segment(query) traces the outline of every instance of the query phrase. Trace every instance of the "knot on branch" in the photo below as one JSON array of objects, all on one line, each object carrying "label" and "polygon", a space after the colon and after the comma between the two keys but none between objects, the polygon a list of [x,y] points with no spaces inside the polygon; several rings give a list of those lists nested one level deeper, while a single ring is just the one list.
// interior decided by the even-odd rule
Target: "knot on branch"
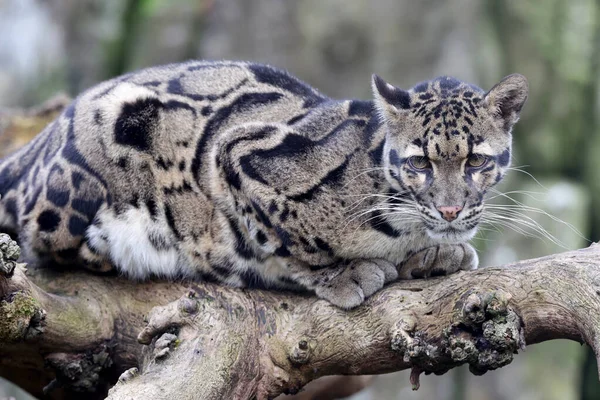
[{"label": "knot on branch", "polygon": [[289,356],[290,361],[295,364],[305,364],[309,361],[311,354],[311,348],[310,343],[308,339],[301,339],[293,348]]},{"label": "knot on branch", "polygon": [[10,278],[13,274],[18,260],[20,256],[20,249],[16,242],[11,239],[9,235],[0,233],[0,274]]},{"label": "knot on branch", "polygon": [[460,298],[455,307],[453,322],[450,328],[445,330],[444,335],[446,350],[452,361],[459,364],[468,363],[472,373],[480,375],[490,370],[497,369],[510,363],[517,352],[525,347],[524,333],[521,319],[509,304],[510,295],[501,291],[479,293],[473,290],[466,293]]},{"label": "knot on branch", "polygon": [[189,323],[188,319],[191,318],[198,313],[199,307],[195,292],[191,291],[178,300],[170,303],[165,306],[157,306],[152,309],[149,316],[147,325],[138,336],[138,342],[147,345],[151,344],[154,338],[168,331],[173,331],[169,333],[176,333],[182,325]]},{"label": "knot on branch", "polygon": [[[438,346],[427,340],[426,333],[417,329],[417,321],[415,317],[411,316],[407,316],[396,323],[392,336],[392,349],[402,353],[404,362],[410,363],[414,366],[419,366],[421,370],[429,372],[438,372],[439,363],[436,361],[439,356]],[[442,373],[447,371],[448,368],[443,368]]]},{"label": "knot on branch", "polygon": [[154,352],[153,352],[155,360],[160,360],[165,358],[169,353],[172,348],[176,347],[179,343],[177,336],[173,334],[169,333],[165,333],[158,339],[156,341],[154,345]]},{"label": "knot on branch", "polygon": [[459,298],[455,305],[451,326],[445,329],[440,337],[420,329],[415,316],[404,317],[396,323],[392,332],[391,348],[403,355],[403,361],[411,365],[411,382],[414,390],[419,388],[419,377],[421,373],[443,374],[452,368],[468,362],[472,373],[480,375],[490,370],[499,368],[511,362],[514,354],[525,346],[523,325],[519,316],[509,304],[510,295],[502,291],[480,292],[469,290]]},{"label": "knot on branch", "polygon": [[46,386],[43,392],[47,393],[57,387],[63,387],[78,392],[86,392],[90,393],[96,391],[101,382],[101,372],[112,365],[112,360],[109,355],[105,346],[102,346],[94,352],[83,354],[55,353],[48,355],[45,360],[48,366],[54,369],[56,374],[56,379]]}]

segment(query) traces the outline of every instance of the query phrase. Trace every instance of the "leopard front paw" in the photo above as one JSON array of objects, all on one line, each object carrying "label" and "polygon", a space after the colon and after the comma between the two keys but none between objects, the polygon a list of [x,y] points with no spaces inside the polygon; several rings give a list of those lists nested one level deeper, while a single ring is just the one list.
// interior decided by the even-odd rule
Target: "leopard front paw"
[{"label": "leopard front paw", "polygon": [[318,296],[343,309],[351,309],[358,306],[364,302],[364,300],[379,290],[387,283],[397,279],[398,275],[396,267],[391,263],[385,260],[379,259],[371,259],[367,260],[354,260],[340,273],[327,282],[315,288],[315,291]]},{"label": "leopard front paw", "polygon": [[399,275],[400,279],[410,279],[430,277],[446,275],[462,270],[472,270],[477,268],[478,264],[478,257],[474,248],[468,244],[442,244],[426,248],[414,254],[402,263],[399,268]]}]

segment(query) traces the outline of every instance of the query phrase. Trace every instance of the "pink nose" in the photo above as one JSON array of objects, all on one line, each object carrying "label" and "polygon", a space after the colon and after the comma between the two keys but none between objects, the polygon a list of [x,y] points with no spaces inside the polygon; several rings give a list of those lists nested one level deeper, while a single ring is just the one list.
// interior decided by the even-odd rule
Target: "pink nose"
[{"label": "pink nose", "polygon": [[460,206],[439,206],[441,207],[437,207],[437,209],[440,213],[444,219],[450,222],[456,219],[459,213],[462,209],[462,207]]}]

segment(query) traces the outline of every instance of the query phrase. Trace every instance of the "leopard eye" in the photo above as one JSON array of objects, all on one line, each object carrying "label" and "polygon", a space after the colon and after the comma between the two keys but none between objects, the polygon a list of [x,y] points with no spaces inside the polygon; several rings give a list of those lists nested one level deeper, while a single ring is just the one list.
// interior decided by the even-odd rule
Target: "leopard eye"
[{"label": "leopard eye", "polygon": [[480,168],[487,164],[488,160],[489,160],[487,156],[479,154],[472,154],[468,157],[467,162],[467,166],[475,168]]},{"label": "leopard eye", "polygon": [[431,166],[430,162],[426,157],[422,156],[413,156],[408,159],[409,165],[413,168],[417,170],[423,170],[431,168]]}]

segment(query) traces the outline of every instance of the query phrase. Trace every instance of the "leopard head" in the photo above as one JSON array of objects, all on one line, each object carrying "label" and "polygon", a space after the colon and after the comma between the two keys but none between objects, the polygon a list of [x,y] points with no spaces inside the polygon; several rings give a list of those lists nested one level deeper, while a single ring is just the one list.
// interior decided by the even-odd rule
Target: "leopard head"
[{"label": "leopard head", "polygon": [[441,77],[431,81],[421,83],[407,91],[389,84],[377,76],[373,76],[372,84],[376,107],[386,133],[382,162],[385,176],[392,188],[410,197],[429,236],[434,239],[447,242],[461,242],[470,239],[475,233],[483,211],[484,194],[503,178],[511,159],[511,131],[527,98],[528,86],[526,78],[518,73],[506,77],[487,92],[475,86],[450,77]]}]

